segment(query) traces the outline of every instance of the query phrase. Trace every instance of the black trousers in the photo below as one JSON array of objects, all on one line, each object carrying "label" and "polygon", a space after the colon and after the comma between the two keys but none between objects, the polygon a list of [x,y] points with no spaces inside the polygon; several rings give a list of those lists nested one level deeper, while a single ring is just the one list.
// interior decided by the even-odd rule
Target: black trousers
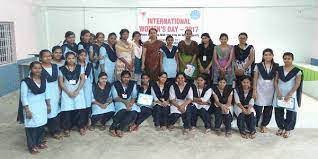
[{"label": "black trousers", "polygon": [[240,113],[237,118],[237,125],[239,129],[239,131],[240,133],[245,132],[247,126],[247,130],[250,132],[256,132],[256,127],[255,129],[256,125],[255,123],[256,121],[256,116],[255,118],[254,113],[252,113],[248,115],[244,114],[245,113]]},{"label": "black trousers", "polygon": [[208,111],[209,110],[203,109],[205,108],[197,109],[195,105],[191,105],[193,106],[190,106],[191,110],[191,125],[192,127],[196,127],[197,125],[198,116],[199,117],[203,120],[205,128],[207,129],[211,129],[211,117]]},{"label": "black trousers", "polygon": [[47,123],[47,127],[50,134],[52,135],[60,133],[61,131],[60,126],[61,128],[60,119],[60,114],[57,115],[57,116],[53,118],[49,118]]},{"label": "black trousers", "polygon": [[102,114],[92,115],[91,118],[91,125],[94,126],[95,126],[98,121],[100,121],[100,123],[104,126],[105,126],[107,121],[108,121],[114,116],[115,112],[111,111],[111,112],[104,113]]},{"label": "black trousers", "polygon": [[137,117],[137,112],[135,111],[129,111],[125,109],[121,109],[123,110],[118,111],[113,118],[113,122],[110,128],[110,130],[119,130],[124,131],[132,122],[133,124]]},{"label": "black trousers", "polygon": [[136,125],[139,125],[149,117],[152,115],[153,111],[153,109],[148,107],[142,106],[141,108],[141,112],[137,114],[137,118],[135,122]]},{"label": "black trousers", "polygon": [[256,112],[256,127],[258,127],[259,123],[260,119],[261,121],[260,126],[267,126],[270,122],[272,115],[273,107],[271,106],[262,106],[254,105],[254,108]]},{"label": "black trousers", "polygon": [[73,126],[77,126],[79,128],[84,128],[87,123],[86,122],[87,118],[86,120],[87,113],[86,115],[86,109],[78,109],[80,110],[63,111],[62,114],[62,128],[65,130],[70,130]]},{"label": "black trousers", "polygon": [[[286,113],[284,108],[275,108],[275,117],[276,123],[279,129],[289,131],[293,130],[295,128],[297,116],[297,112],[286,110]],[[285,114],[286,114],[286,118],[285,119]]]},{"label": "black trousers", "polygon": [[225,126],[225,131],[227,132],[231,131],[231,123],[233,119],[232,115],[229,111],[229,114],[224,114],[222,113],[222,109],[219,107],[212,106],[214,107],[215,123],[215,129],[220,129],[222,124],[222,122]]},{"label": "black trousers", "polygon": [[40,127],[29,128],[25,128],[26,135],[27,139],[27,146],[29,151],[30,151],[35,147],[39,145],[44,143],[44,139],[45,133],[44,126],[40,126]]},{"label": "black trousers", "polygon": [[159,105],[155,105],[153,109],[153,116],[154,124],[156,127],[159,126],[168,126],[168,119],[170,112],[170,106],[164,107],[163,107]]},{"label": "black trousers", "polygon": [[188,109],[187,107],[186,112],[182,113],[183,114],[175,113],[170,114],[168,118],[169,118],[168,121],[168,125],[174,125],[181,116],[183,124],[184,129],[190,129],[191,125],[191,107],[190,109],[188,105]]}]

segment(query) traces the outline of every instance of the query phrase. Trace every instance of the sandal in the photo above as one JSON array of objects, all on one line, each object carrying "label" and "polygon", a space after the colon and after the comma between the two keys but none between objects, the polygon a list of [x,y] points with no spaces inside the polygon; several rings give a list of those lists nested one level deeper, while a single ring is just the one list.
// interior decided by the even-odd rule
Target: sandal
[{"label": "sandal", "polygon": [[261,126],[260,129],[261,134],[262,133],[266,133],[266,127],[265,126]]},{"label": "sandal", "polygon": [[70,137],[70,131],[69,130],[65,130],[64,133],[64,137]]},{"label": "sandal", "polygon": [[244,132],[240,132],[242,138],[247,139],[248,139],[248,137],[246,133]]},{"label": "sandal", "polygon": [[44,143],[40,144],[37,146],[39,149],[45,149],[49,147]]},{"label": "sandal", "polygon": [[283,134],[283,130],[279,129],[276,133],[277,136],[282,136]]},{"label": "sandal", "polygon": [[54,134],[52,137],[55,139],[59,140],[63,137],[59,134]]},{"label": "sandal", "polygon": [[35,154],[39,153],[39,150],[35,147],[33,147],[30,151],[30,153],[34,155]]},{"label": "sandal", "polygon": [[255,132],[251,132],[249,136],[252,140],[253,139],[256,137],[256,132],[254,131]]},{"label": "sandal", "polygon": [[109,130],[110,135],[113,137],[117,137],[117,134],[115,130]]},{"label": "sandal", "polygon": [[81,136],[83,136],[87,133],[86,132],[84,128],[80,128],[80,130],[79,131]]},{"label": "sandal", "polygon": [[117,130],[116,133],[118,137],[122,138],[123,136],[123,132],[121,130]]},{"label": "sandal", "polygon": [[291,135],[290,131],[285,131],[283,134],[283,138],[289,138],[290,134]]},{"label": "sandal", "polygon": [[131,125],[129,128],[129,132],[136,131],[136,127],[139,127],[135,124]]},{"label": "sandal", "polygon": [[208,128],[204,130],[204,133],[207,134],[211,132],[211,129]]}]

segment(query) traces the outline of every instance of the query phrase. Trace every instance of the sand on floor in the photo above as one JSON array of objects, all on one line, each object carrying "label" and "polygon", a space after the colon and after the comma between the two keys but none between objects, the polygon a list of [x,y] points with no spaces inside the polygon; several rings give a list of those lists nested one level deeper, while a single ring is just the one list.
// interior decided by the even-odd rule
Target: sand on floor
[{"label": "sand on floor", "polygon": [[187,135],[182,135],[181,129],[177,129],[173,131],[157,131],[150,124],[141,127],[138,132],[128,133],[122,138],[116,138],[112,137],[105,131],[101,131],[97,129],[94,131],[89,131],[84,137],[80,136],[78,132],[73,131],[70,137],[59,141],[51,138],[48,139],[49,148],[36,155],[31,155],[27,152],[25,134],[23,125],[16,124],[17,92],[0,98],[0,159],[17,159],[32,158],[39,159],[52,158],[57,159],[61,158],[74,159],[82,158],[99,159],[105,158],[120,159],[126,158],[133,159],[187,159],[215,158],[230,159],[244,159],[254,158],[261,159],[277,158],[286,159],[298,159],[302,158],[307,159],[316,158],[315,152],[318,152],[318,129],[296,129],[290,138],[286,139],[281,138],[274,135],[276,130],[272,128],[269,133],[263,134],[258,133],[256,139],[242,139],[235,131],[230,139],[223,136],[217,136],[213,133],[205,134],[198,130]]}]

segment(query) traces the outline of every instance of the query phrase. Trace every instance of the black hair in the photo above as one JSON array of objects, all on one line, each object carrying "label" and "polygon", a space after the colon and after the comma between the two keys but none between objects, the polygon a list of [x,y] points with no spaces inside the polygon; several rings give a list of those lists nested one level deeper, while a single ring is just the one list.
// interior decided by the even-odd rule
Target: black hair
[{"label": "black hair", "polygon": [[117,37],[116,33],[112,32],[108,34],[108,39],[112,36],[113,36]]},{"label": "black hair", "polygon": [[80,49],[77,54],[79,55],[84,52],[86,55],[87,53],[85,49]]},{"label": "black hair", "polygon": [[[209,34],[210,33],[204,33],[200,36],[202,37],[200,38],[205,37],[209,38],[209,47],[212,47],[213,46],[213,42]],[[203,44],[203,42],[200,43]]]},{"label": "black hair", "polygon": [[89,30],[85,29],[81,31],[80,36],[80,41],[83,42],[83,36],[88,33],[89,33],[91,37],[91,34]]},{"label": "black hair", "polygon": [[31,79],[33,75],[32,70],[33,67],[38,64],[40,65],[42,64],[38,61],[35,61],[31,62],[29,66],[30,72],[30,73]]},{"label": "black hair", "polygon": [[166,37],[166,41],[170,38],[174,39],[173,36],[169,35]]},{"label": "black hair", "polygon": [[186,81],[187,79],[187,77],[185,73],[183,72],[179,72],[176,74],[176,78],[181,75],[185,78]]},{"label": "black hair", "polygon": [[201,74],[197,75],[196,79],[201,78],[205,81],[206,81],[206,76],[204,74]]},{"label": "black hair", "polygon": [[148,34],[150,34],[151,30],[157,31],[155,32],[157,33],[158,32],[156,28],[151,28],[148,30]]},{"label": "black hair", "polygon": [[160,72],[158,75],[158,77],[162,77],[160,76],[165,75],[167,76],[167,73],[165,72]]},{"label": "black hair", "polygon": [[190,31],[192,35],[192,33],[193,33],[191,29],[186,29],[184,33],[185,35],[187,31]]},{"label": "black hair", "polygon": [[121,76],[122,77],[126,75],[130,75],[128,76],[131,77],[131,73],[127,70],[123,70],[125,71],[122,71]]},{"label": "black hair", "polygon": [[39,54],[39,61],[42,61],[43,54],[47,52],[51,54],[51,52],[49,50],[45,49],[44,49],[40,51]]},{"label": "black hair", "polygon": [[283,55],[283,59],[285,56],[289,56],[293,59],[291,60],[294,60],[294,56],[293,53],[289,52],[285,52]]},{"label": "black hair", "polygon": [[57,45],[58,46],[54,46],[52,49],[52,53],[54,53],[57,49],[61,49],[62,51],[62,47]]},{"label": "black hair", "polygon": [[107,76],[108,77],[107,73],[105,72],[100,72],[98,76],[98,79],[103,76]]},{"label": "black hair", "polygon": [[220,37],[218,38],[221,39],[222,37],[226,37],[228,40],[228,35],[225,33],[221,33]]},{"label": "black hair", "polygon": [[66,32],[64,38],[65,36],[65,40],[62,42],[65,43],[67,38],[70,36],[74,35],[75,37],[75,33],[72,31],[68,31]]},{"label": "black hair", "polygon": [[244,37],[245,35],[247,39],[248,37],[247,33],[243,32],[241,32],[238,36],[244,35]]},{"label": "black hair", "polygon": [[224,77],[219,77],[218,79],[218,83],[219,82],[223,80],[226,82],[226,78]]},{"label": "black hair", "polygon": [[144,72],[141,74],[141,78],[144,76],[148,76],[150,79],[150,75],[148,73]]},{"label": "black hair", "polygon": [[72,51],[70,51],[66,53],[65,56],[65,64],[63,65],[67,65],[68,64],[67,61],[68,56],[73,55],[76,57],[76,53]]},{"label": "black hair", "polygon": [[128,33],[129,35],[129,30],[127,29],[121,29],[119,35],[120,33],[120,39],[122,39],[122,35],[125,33]]},{"label": "black hair", "polygon": [[[132,39],[133,38],[137,35],[140,35],[141,37],[141,33],[138,31],[134,31],[132,35]],[[141,40],[140,38],[138,42],[141,47],[143,44],[143,42]]]},{"label": "black hair", "polygon": [[246,79],[248,79],[251,83],[252,81],[251,77],[247,75],[243,75],[241,78],[241,82]]},{"label": "black hair", "polygon": [[[264,56],[266,52],[268,52],[272,54],[273,55],[274,55],[273,50],[269,48],[265,48],[267,49],[264,49],[262,55]],[[265,62],[264,58],[262,56],[262,62]],[[274,63],[274,59],[273,60],[272,58],[271,63]]]},{"label": "black hair", "polygon": [[101,35],[103,35],[105,37],[104,33],[100,32],[97,32],[99,33],[96,33],[95,38],[96,39]]}]

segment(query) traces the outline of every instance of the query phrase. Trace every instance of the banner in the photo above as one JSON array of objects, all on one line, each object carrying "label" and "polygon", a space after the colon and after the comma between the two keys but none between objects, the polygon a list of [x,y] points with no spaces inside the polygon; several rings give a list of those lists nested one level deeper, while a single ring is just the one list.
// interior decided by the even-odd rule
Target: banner
[{"label": "banner", "polygon": [[192,39],[200,43],[200,36],[202,32],[202,12],[201,8],[138,8],[137,11],[137,27],[138,31],[142,34],[142,41],[148,41],[148,32],[150,28],[154,28],[158,30],[158,39],[164,41],[167,35],[170,35],[174,37],[174,44],[176,45],[179,41],[184,40],[184,36],[185,30],[190,29],[193,33]]}]

